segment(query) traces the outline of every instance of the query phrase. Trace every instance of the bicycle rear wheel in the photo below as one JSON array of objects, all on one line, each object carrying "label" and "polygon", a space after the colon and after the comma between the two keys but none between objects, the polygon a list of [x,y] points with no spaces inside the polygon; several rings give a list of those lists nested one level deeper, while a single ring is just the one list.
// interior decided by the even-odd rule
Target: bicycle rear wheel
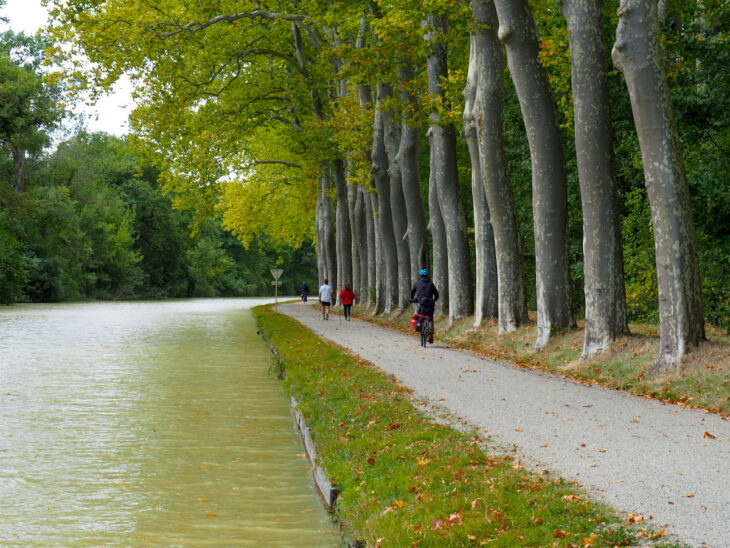
[{"label": "bicycle rear wheel", "polygon": [[428,322],[427,318],[422,318],[421,324],[420,335],[421,346],[426,347],[427,340],[428,338]]}]

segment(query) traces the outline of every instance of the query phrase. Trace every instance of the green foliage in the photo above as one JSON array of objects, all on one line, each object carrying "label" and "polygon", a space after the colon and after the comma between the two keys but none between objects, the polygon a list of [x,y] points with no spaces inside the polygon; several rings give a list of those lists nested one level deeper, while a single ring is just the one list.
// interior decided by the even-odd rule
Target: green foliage
[{"label": "green foliage", "polygon": [[20,299],[27,274],[27,264],[25,259],[22,254],[22,246],[15,236],[5,227],[4,214],[0,214],[0,304],[9,304]]},{"label": "green foliage", "polygon": [[44,43],[39,39],[7,32],[0,34],[0,148],[12,157],[11,172],[5,171],[8,181],[14,176],[13,185],[22,188],[25,175],[24,169],[28,158],[40,154],[42,150],[49,142],[49,132],[53,130],[65,112],[60,101],[60,91],[58,87],[48,85],[43,81],[39,66]]},{"label": "green foliage", "polygon": [[[194,224],[202,234],[210,216],[221,216],[225,227],[247,245],[261,249],[259,267],[289,245],[296,246],[312,237],[317,179],[323,166],[337,157],[347,158],[350,181],[368,185],[372,111],[360,109],[357,87],[387,80],[395,90],[408,89],[417,101],[405,113],[412,124],[423,127],[432,111],[460,127],[463,83],[467,68],[470,18],[466,2],[451,0],[388,0],[337,2],[273,0],[263,7],[255,2],[182,3],[176,0],[161,0],[152,11],[144,0],[106,0],[61,2],[52,2],[52,36],[73,42],[71,49],[51,48],[67,60],[82,51],[96,63],[92,71],[78,67],[67,76],[71,85],[104,89],[125,72],[138,84],[139,107],[133,114],[134,144],[147,163],[160,169],[159,179],[175,206],[195,211]],[[706,316],[715,324],[730,330],[730,192],[726,180],[730,165],[730,82],[728,77],[730,8],[726,0],[670,0],[663,33],[667,70],[695,213]],[[640,154],[625,83],[609,58],[616,31],[618,0],[604,1],[605,47],[624,240],[628,309],[631,320],[656,320],[657,304],[653,243]],[[150,192],[130,185],[123,192],[132,213],[127,225],[144,274],[142,285],[148,294],[173,295],[185,288],[199,292],[251,290],[253,272],[239,273],[226,266],[231,255],[216,237],[190,242],[173,236],[169,244],[175,258],[163,265],[150,263],[163,247],[138,220],[152,217],[165,233],[178,234],[179,217],[164,218],[161,198],[155,198],[154,216],[146,206]],[[579,316],[582,305],[582,219],[573,135],[573,117],[568,39],[565,22],[553,0],[530,0],[540,40],[540,60],[549,75],[563,133],[569,188],[569,225],[573,303]],[[526,265],[528,301],[534,307],[535,277],[530,156],[517,98],[506,71],[505,128],[509,174],[513,186]],[[443,82],[446,94],[433,100],[427,93],[424,59],[431,45],[426,15],[447,13],[451,22],[445,35],[433,37],[449,44],[449,77]],[[460,148],[460,182],[470,218],[468,157]],[[403,61],[413,64],[416,74],[406,83],[397,80],[397,69]],[[114,236],[96,227],[89,245],[97,247]],[[424,186],[428,178],[428,160],[422,145],[421,170]],[[114,278],[112,266],[93,286],[102,286]],[[0,156],[0,168],[11,174],[14,162]],[[196,258],[195,275],[181,266],[190,257]],[[117,251],[125,247],[123,231],[115,233]],[[271,10],[268,17],[252,15],[255,9]],[[387,107],[406,108],[397,97]],[[217,16],[235,14],[249,14],[229,20]],[[92,230],[87,217],[80,230]],[[116,264],[133,260],[120,254]],[[361,18],[369,25],[362,33]]]}]

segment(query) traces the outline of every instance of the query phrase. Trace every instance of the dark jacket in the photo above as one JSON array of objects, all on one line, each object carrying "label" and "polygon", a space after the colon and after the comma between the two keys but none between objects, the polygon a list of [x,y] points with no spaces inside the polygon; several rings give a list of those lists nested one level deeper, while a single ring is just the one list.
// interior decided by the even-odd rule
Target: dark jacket
[{"label": "dark jacket", "polygon": [[425,299],[431,299],[434,303],[439,299],[439,294],[434,284],[426,277],[422,277],[414,283],[411,292],[411,300],[415,298],[420,304]]}]

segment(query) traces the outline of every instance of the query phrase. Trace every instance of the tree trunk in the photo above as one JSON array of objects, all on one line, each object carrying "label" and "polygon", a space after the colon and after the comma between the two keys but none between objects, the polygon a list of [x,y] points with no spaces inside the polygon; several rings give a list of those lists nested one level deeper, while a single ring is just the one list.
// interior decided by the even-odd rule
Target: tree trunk
[{"label": "tree trunk", "polygon": [[337,278],[342,290],[346,282],[352,284],[353,276],[352,243],[351,235],[350,216],[348,205],[348,186],[346,178],[345,164],[340,158],[333,161],[333,169],[336,191],[337,204],[336,217],[337,257],[338,271]]},{"label": "tree trunk", "polygon": [[379,225],[380,207],[377,193],[369,193],[373,221],[374,251],[373,249],[374,265],[374,282],[373,286],[374,298],[374,303],[373,314],[380,314],[386,311],[386,307],[387,293],[386,288],[387,270],[386,257],[383,245],[382,233]]},{"label": "tree trunk", "polygon": [[361,297],[361,262],[362,258],[361,239],[361,229],[362,215],[357,212],[359,194],[355,185],[350,184],[347,186],[348,194],[348,210],[350,218],[351,240],[352,270],[352,289],[360,299]]},{"label": "tree trunk", "polygon": [[316,252],[318,275],[318,284],[321,284],[326,276],[325,251],[325,240],[322,220],[324,207],[321,189],[321,183],[320,181],[316,199],[315,226]]},{"label": "tree trunk", "polygon": [[582,359],[607,351],[614,339],[629,333],[626,312],[622,246],[609,109],[608,82],[602,30],[602,0],[558,0],[558,5],[566,19],[569,32],[572,71],[571,75],[575,124],[575,141],[582,202],[583,227],[585,313],[585,330]]},{"label": "tree trunk", "polygon": [[[397,309],[401,311],[408,307],[410,300],[411,278],[410,251],[407,236],[408,227],[407,212],[403,189],[399,159],[399,149],[401,122],[395,109],[384,112],[384,139],[388,162],[388,174],[390,181],[390,200],[393,226],[397,256],[397,292],[396,303]],[[392,89],[388,89],[388,95],[392,95]]]},{"label": "tree trunk", "polygon": [[[471,315],[473,311],[473,295],[469,249],[465,221],[460,196],[456,155],[456,132],[453,124],[444,124],[437,113],[433,112],[430,117],[431,121],[429,132],[431,152],[430,168],[437,193],[437,197],[446,235],[448,272],[449,310],[449,323]],[[435,37],[437,32],[441,37],[446,33],[447,21],[445,16],[430,15],[428,19],[435,33],[429,38],[433,41],[432,48],[427,57],[429,94],[443,98],[446,93],[442,86],[443,80],[448,77],[446,45]]]},{"label": "tree trunk", "polygon": [[334,218],[332,203],[330,195],[332,184],[332,176],[330,168],[324,168],[324,177],[321,177],[321,195],[322,211],[321,222],[323,239],[324,257],[324,270],[325,276],[328,280],[330,285],[336,290],[338,281],[337,278],[337,267],[336,244]]},{"label": "tree trunk", "polygon": [[645,183],[651,207],[655,244],[659,299],[660,333],[660,354],[649,371],[656,374],[679,368],[683,355],[705,338],[698,260],[689,192],[667,83],[664,76],[656,2],[623,0],[619,9],[619,20],[612,55],[614,63],[624,74],[628,89],[644,167]]},{"label": "tree trunk", "polygon": [[366,212],[365,216],[366,224],[367,248],[368,259],[367,266],[367,302],[374,304],[375,302],[374,298],[377,286],[377,263],[379,259],[377,252],[378,244],[376,246],[376,224],[375,211],[373,207],[373,202],[377,199],[371,191],[363,190],[363,196]]},{"label": "tree trunk", "polygon": [[[470,38],[470,53],[467,80],[464,92],[465,101],[463,137],[468,145],[471,162],[471,182],[473,201],[476,264],[474,326],[478,327],[485,317],[497,318],[497,276],[494,237],[491,225],[487,199],[484,188],[485,184],[479,156],[479,141],[474,113],[474,103],[479,82],[479,70],[477,65],[480,53],[476,43],[478,38],[474,30]],[[472,11],[476,8],[472,1]]]},{"label": "tree trunk", "polygon": [[433,265],[431,274],[431,278],[440,293],[440,297],[436,304],[435,311],[435,317],[449,310],[449,286],[447,248],[447,241],[446,232],[439,206],[434,173],[432,168],[429,178],[429,228],[431,232],[433,249],[432,253],[433,257]]},{"label": "tree trunk", "polygon": [[359,299],[361,303],[369,303],[370,297],[369,285],[370,285],[369,271],[372,260],[372,255],[370,255],[369,236],[368,209],[367,202],[369,202],[366,191],[361,186],[357,186],[357,192],[355,212],[359,231],[360,265],[360,284],[357,290]]},{"label": "tree trunk", "polygon": [[537,330],[535,348],[540,349],[545,345],[554,329],[574,326],[570,303],[567,190],[562,140],[547,74],[539,61],[539,46],[536,27],[527,0],[494,0],[499,22],[498,38],[505,44],[509,69],[516,89],[525,125],[532,161],[533,209],[536,260]]},{"label": "tree trunk", "polygon": [[20,193],[24,191],[24,185],[25,179],[24,170],[27,158],[27,155],[25,150],[21,148],[17,150],[17,154],[15,154],[16,172],[16,180],[14,189],[16,193]]},{"label": "tree trunk", "polygon": [[[500,334],[513,331],[528,319],[526,300],[525,277],[520,238],[520,233],[511,186],[509,182],[503,133],[504,87],[504,59],[503,48],[497,36],[497,14],[493,3],[486,0],[473,0],[470,5],[477,29],[472,33],[471,48],[474,54],[475,89],[470,121],[475,127],[478,146],[479,161],[493,230],[496,260],[498,296],[498,325]],[[473,69],[470,64],[470,78]]]},{"label": "tree trunk", "polygon": [[377,90],[376,109],[374,115],[372,149],[372,169],[378,201],[377,222],[378,233],[384,256],[384,271],[382,275],[384,293],[376,295],[376,301],[383,304],[377,308],[379,312],[390,312],[397,303],[398,287],[398,259],[396,241],[394,230],[390,196],[391,192],[391,184],[388,172],[389,166],[385,143],[385,119],[386,115],[382,102],[392,96],[390,89],[385,85],[379,82]]},{"label": "tree trunk", "polygon": [[409,281],[417,280],[419,269],[428,267],[428,241],[424,206],[421,191],[418,161],[419,143],[419,130],[409,118],[408,109],[417,109],[417,101],[413,94],[408,91],[407,84],[414,79],[413,65],[405,64],[399,70],[399,80],[402,86],[400,91],[401,101],[404,106],[401,129],[401,138],[398,156],[398,163],[400,167],[402,186],[407,212],[407,240],[410,252],[410,263],[411,269]]}]

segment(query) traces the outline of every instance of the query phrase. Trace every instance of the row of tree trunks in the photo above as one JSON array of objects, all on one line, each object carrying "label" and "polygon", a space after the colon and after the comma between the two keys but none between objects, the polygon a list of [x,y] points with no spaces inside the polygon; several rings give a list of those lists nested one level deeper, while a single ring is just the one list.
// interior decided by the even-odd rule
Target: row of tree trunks
[{"label": "row of tree trunks", "polygon": [[498,37],[506,47],[508,67],[517,92],[530,148],[532,164],[533,210],[536,264],[537,331],[535,348],[540,349],[546,344],[554,330],[574,326],[569,295],[570,285],[569,272],[567,186],[562,139],[547,73],[539,61],[539,45],[536,27],[527,0],[494,0],[499,22]]},{"label": "row of tree trunks", "polygon": [[[456,131],[453,124],[443,122],[439,114],[433,111],[430,116],[429,138],[430,142],[431,177],[435,190],[438,207],[445,231],[448,280],[448,301],[449,323],[473,314],[474,304],[469,247],[465,220],[460,197],[456,153]],[[426,37],[432,41],[432,46],[427,56],[428,86],[430,95],[443,98],[445,94],[442,82],[448,78],[447,57],[447,47],[442,38],[446,33],[448,21],[445,15],[430,15],[427,20],[433,31]],[[436,258],[436,244],[434,240],[434,261]]]},{"label": "row of tree trunks", "polygon": [[[498,317],[500,333],[510,332],[527,320],[525,280],[517,218],[507,172],[503,135],[503,50],[516,89],[525,124],[532,161],[538,326],[535,349],[543,348],[554,330],[575,326],[571,311],[567,224],[567,190],[562,142],[547,75],[539,61],[537,32],[527,0],[471,0],[475,25],[471,37],[469,72],[465,91],[464,134],[471,158],[477,266],[475,326],[486,317]],[[328,277],[332,284],[352,282],[363,300],[374,293],[376,313],[406,308],[410,284],[419,269],[428,265],[427,231],[418,171],[418,128],[409,123],[408,107],[416,103],[406,84],[413,79],[413,66],[405,64],[399,69],[401,112],[386,106],[394,91],[385,81],[378,84],[371,153],[374,190],[347,186],[344,162],[335,162],[320,179],[315,226],[320,277]],[[656,3],[622,0],[613,60],[626,78],[642,154],[655,235],[662,349],[651,371],[658,373],[677,367],[685,353],[705,338],[697,255],[688,188],[664,72]],[[602,0],[556,0],[569,29],[575,121],[575,138],[583,213],[586,322],[582,359],[607,351],[615,338],[628,334],[617,189],[608,106],[608,89],[602,33]],[[433,245],[433,278],[442,293],[441,310],[448,310],[450,323],[471,314],[474,306],[468,242],[460,198],[456,165],[456,133],[433,112],[430,121],[429,227]],[[429,94],[443,98],[442,80],[446,77],[446,16],[428,16],[432,48],[427,57]],[[337,202],[335,245],[331,190],[334,180]],[[360,90],[363,109],[372,107],[372,97]]]}]

